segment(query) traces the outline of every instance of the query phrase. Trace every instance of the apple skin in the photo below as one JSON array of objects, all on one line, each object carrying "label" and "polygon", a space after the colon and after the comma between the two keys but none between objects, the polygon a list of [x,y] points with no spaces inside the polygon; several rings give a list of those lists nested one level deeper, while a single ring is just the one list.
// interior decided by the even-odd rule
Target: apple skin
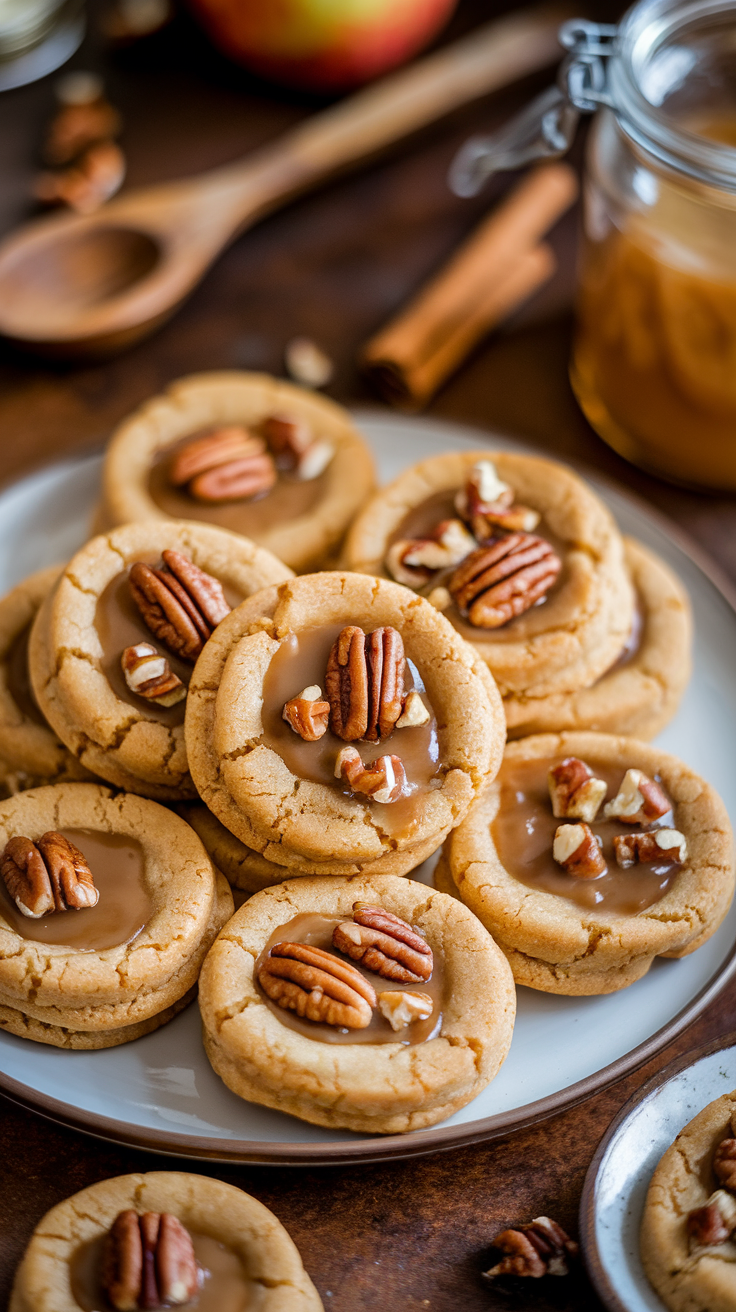
[{"label": "apple skin", "polygon": [[189,0],[189,5],[216,46],[228,56],[265,77],[295,87],[324,92],[343,91],[366,82],[413,56],[438,32],[453,11],[458,0]]}]

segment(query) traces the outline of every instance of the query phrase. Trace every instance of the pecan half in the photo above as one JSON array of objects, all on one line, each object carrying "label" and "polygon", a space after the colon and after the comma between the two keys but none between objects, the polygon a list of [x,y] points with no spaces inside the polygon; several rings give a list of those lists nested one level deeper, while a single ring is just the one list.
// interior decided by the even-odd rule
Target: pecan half
[{"label": "pecan half", "polygon": [[399,1032],[415,1022],[428,1019],[432,1014],[434,1006],[431,996],[422,992],[383,991],[378,994],[378,1008],[395,1032]]},{"label": "pecan half", "polygon": [[344,747],[336,757],[335,777],[347,783],[352,791],[363,793],[376,802],[385,804],[397,801],[404,793],[406,786],[406,775],[401,759],[395,755],[383,755],[365,766],[358,751],[353,747]]},{"label": "pecan half", "polygon": [[321,689],[316,684],[305,689],[295,697],[285,703],[282,714],[284,720],[288,722],[293,730],[306,741],[317,741],[327,732],[330,709],[329,702],[322,699]]},{"label": "pecan half", "polygon": [[663,828],[658,830],[636,834],[617,835],[612,839],[618,865],[622,868],[629,868],[638,863],[652,863],[656,861],[662,861],[680,864],[687,858],[687,843],[684,835],[678,831],[670,828]]},{"label": "pecan half", "polygon": [[330,442],[315,439],[311,427],[306,421],[295,416],[275,414],[264,420],[261,430],[273,453],[278,468],[296,473],[302,481],[309,481],[322,473],[334,456],[335,450]]},{"label": "pecan half", "polygon": [[428,582],[436,571],[450,568],[460,563],[477,547],[476,541],[459,519],[441,521],[427,538],[399,540],[390,546],[385,559],[386,567],[396,581],[410,587],[417,588]]},{"label": "pecan half", "polygon": [[361,961],[364,967],[385,978],[404,983],[425,982],[431,978],[433,967],[433,953],[425,939],[411,926],[382,907],[358,902],[353,906],[353,920],[342,922],[333,931],[333,945],[355,960]]},{"label": "pecan half", "polygon": [[627,770],[615,798],[605,806],[604,811],[606,818],[616,819],[630,824],[647,824],[659,819],[672,809],[672,804],[660,784],[650,778],[640,770],[632,768]]},{"label": "pecan half", "polygon": [[188,485],[186,490],[196,499],[209,503],[249,499],[266,493],[273,487],[277,476],[273,459],[266,450],[264,441],[239,425],[229,425],[192,440],[177,453],[170,466],[169,477],[174,486]]},{"label": "pecan half", "polygon": [[593,822],[607,791],[607,786],[604,781],[596,778],[588,765],[578,758],[568,757],[548,771],[548,786],[553,809],[553,815],[557,818],[579,818],[589,823]]},{"label": "pecan half", "polygon": [[703,1206],[691,1210],[687,1215],[686,1226],[691,1249],[720,1245],[728,1240],[736,1228],[736,1201],[731,1194],[723,1190],[716,1190]]},{"label": "pecan half", "polygon": [[499,479],[492,461],[483,460],[476,463],[466,481],[464,488],[456,497],[456,508],[469,524],[476,539],[483,542],[497,535],[498,530],[512,532],[521,531],[530,532],[538,525],[540,518],[539,513],[525,506],[514,503],[514,494],[511,487]]},{"label": "pecan half", "polygon": [[99,896],[92,874],[82,852],[61,834],[55,831],[47,831],[36,843],[23,836],[12,837],[6,845],[0,860],[0,870],[7,889],[21,913],[30,918],[37,919],[47,913],[89,908],[97,904]]},{"label": "pecan half", "polygon": [[163,707],[173,706],[185,698],[187,693],[186,686],[171,669],[168,660],[160,654],[151,643],[142,642],[132,646],[125,648],[121,657],[121,665],[128,688],[136,694]]},{"label": "pecan half", "polygon": [[132,597],[145,622],[154,635],[182,659],[194,663],[213,630],[231,612],[219,581],[202,570],[187,557],[178,551],[167,549],[161,553],[165,568],[153,568],[139,561],[133,564],[129,573],[129,585]]},{"label": "pecan half", "polygon": [[718,1180],[725,1189],[736,1191],[736,1139],[730,1137],[722,1140],[716,1149],[713,1160],[713,1170]]},{"label": "pecan half", "polygon": [[359,626],[347,626],[339,635],[330,652],[325,679],[326,697],[330,704],[330,727],[337,736],[348,742],[360,739],[377,742],[391,733],[403,710],[405,659],[403,641],[398,631],[390,627],[380,627],[367,635]]},{"label": "pecan half", "polygon": [[606,872],[607,866],[598,840],[586,822],[574,825],[563,825],[558,827],[555,833],[553,845],[553,859],[564,868],[567,873],[579,878],[594,878]]},{"label": "pecan half", "polygon": [[487,1280],[504,1275],[539,1278],[545,1275],[563,1276],[569,1274],[569,1260],[578,1255],[578,1244],[570,1238],[560,1225],[548,1217],[537,1217],[530,1223],[502,1231],[493,1241],[493,1247],[498,1248],[505,1255],[499,1263],[483,1274]]},{"label": "pecan half", "polygon": [[544,597],[560,572],[562,562],[546,539],[527,533],[515,533],[480,548],[467,557],[455,570],[449,581],[449,589],[461,612],[473,625],[483,628],[498,628],[526,611],[536,602]]},{"label": "pecan half", "polygon": [[282,1008],[295,1011],[300,1017],[341,1027],[363,1029],[370,1024],[377,1001],[374,989],[357,969],[328,952],[314,946],[301,943],[282,942],[273,946],[258,971],[258,981],[268,996]]},{"label": "pecan half", "polygon": [[134,1312],[138,1309],[154,1309],[171,1306],[181,1306],[195,1299],[201,1286],[200,1271],[189,1232],[174,1214],[149,1212],[141,1215],[130,1209],[120,1213],[108,1233],[103,1251],[100,1280],[109,1303],[118,1312]]}]

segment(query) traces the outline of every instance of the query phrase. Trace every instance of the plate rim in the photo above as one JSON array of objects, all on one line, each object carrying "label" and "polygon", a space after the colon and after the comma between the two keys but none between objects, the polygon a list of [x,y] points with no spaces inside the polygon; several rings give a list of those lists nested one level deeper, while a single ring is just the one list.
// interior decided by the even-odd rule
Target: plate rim
[{"label": "plate rim", "polygon": [[[0,1071],[0,1093],[13,1102],[48,1119],[92,1136],[142,1150],[183,1158],[258,1165],[291,1166],[339,1165],[351,1161],[376,1162],[416,1157],[490,1141],[537,1124],[584,1101],[650,1061],[679,1036],[723,990],[736,973],[736,941],[724,960],[695,996],[661,1028],[630,1051],[585,1078],[532,1103],[471,1122],[423,1131],[334,1142],[322,1145],[240,1139],[221,1139],[147,1127],[131,1127],[129,1122],[80,1109],[31,1087]],[[600,488],[608,488],[651,522],[703,573],[736,618],[736,588],[710,555],[669,517],[616,479],[567,456],[557,462],[569,466]],[[386,408],[362,406],[351,409],[357,420],[391,421],[412,427],[426,424],[458,432],[464,430],[473,441],[505,442],[548,458],[548,452],[526,439],[439,417],[398,415]],[[101,450],[97,444],[57,460],[44,462],[1,482],[0,494],[37,475],[71,463],[99,457]],[[617,1312],[628,1312],[620,1302],[610,1306]]]}]

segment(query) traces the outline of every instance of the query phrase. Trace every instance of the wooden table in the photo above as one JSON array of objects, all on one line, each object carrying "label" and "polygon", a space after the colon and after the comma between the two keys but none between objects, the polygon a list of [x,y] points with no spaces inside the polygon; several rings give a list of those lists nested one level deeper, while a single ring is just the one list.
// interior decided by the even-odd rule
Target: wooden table
[{"label": "wooden table", "polygon": [[[492,191],[472,204],[453,199],[445,184],[447,165],[466,134],[497,123],[544,81],[538,79],[454,116],[352,177],[342,178],[263,223],[233,246],[177,317],[148,342],[109,362],[81,367],[48,366],[0,349],[0,477],[7,480],[56,456],[102,444],[115,422],[172,378],[194,370],[241,367],[281,371],[284,344],[298,332],[314,337],[338,365],[330,394],[350,405],[376,401],[355,370],[355,350],[445,257],[486,207]],[[584,1174],[597,1143],[619,1107],[650,1073],[681,1053],[735,1028],[736,983],[724,992],[714,1007],[648,1066],[555,1120],[495,1143],[398,1164],[325,1170],[211,1168],[210,1173],[246,1188],[274,1210],[293,1236],[328,1308],[346,1312],[374,1309],[566,1309],[590,1312],[600,1306],[584,1276],[530,1283],[519,1293],[487,1288],[480,1279],[490,1240],[503,1225],[547,1212],[573,1231]],[[575,222],[568,219],[555,236],[563,269],[554,286],[506,332],[487,342],[437,398],[430,413],[528,437],[554,455],[579,461],[620,480],[686,528],[736,581],[736,505],[733,499],[677,491],[630,468],[598,440],[578,411],[567,380]],[[176,176],[227,161],[279,132],[311,109],[307,98],[276,92],[241,73],[211,52],[189,21],[180,17],[169,31],[111,57],[94,31],[73,64],[103,70],[111,98],[123,110],[130,185]],[[35,1223],[52,1204],[98,1179],[124,1172],[188,1164],[129,1151],[68,1131],[0,1099],[0,1302],[7,1297],[16,1263]],[[5,230],[26,216],[35,152],[53,100],[50,80],[0,96],[0,229]],[[451,34],[463,32],[495,10],[484,0],[462,0]]]}]

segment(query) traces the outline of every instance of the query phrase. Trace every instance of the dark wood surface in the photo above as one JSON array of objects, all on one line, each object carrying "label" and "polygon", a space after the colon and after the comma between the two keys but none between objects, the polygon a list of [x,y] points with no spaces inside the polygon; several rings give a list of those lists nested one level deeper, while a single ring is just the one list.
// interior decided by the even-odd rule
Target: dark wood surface
[{"label": "dark wood surface", "polygon": [[[188,371],[244,366],[280,372],[284,345],[297,332],[312,336],[335,358],[337,370],[330,394],[350,405],[376,401],[355,368],[356,349],[446,257],[509,179],[501,179],[478,202],[460,202],[449,194],[444,178],[454,151],[469,132],[492,127],[545,81],[538,78],[453,116],[355,175],[342,178],[267,220],[236,243],[174,320],[149,341],[108,362],[75,367],[41,364],[0,347],[0,478],[6,481],[61,454],[102,444],[114,423],[169,380]],[[584,1276],[489,1290],[480,1279],[492,1237],[503,1225],[547,1212],[573,1231],[585,1171],[600,1138],[620,1106],[649,1074],[680,1054],[736,1026],[736,985],[730,986],[713,1008],[647,1067],[557,1119],[499,1142],[399,1164],[320,1170],[196,1167],[249,1190],[275,1211],[297,1243],[327,1307],[344,1312],[380,1309],[553,1309],[590,1312],[600,1306]],[[669,487],[632,469],[606,448],[582,419],[567,381],[576,222],[573,215],[554,234],[562,269],[554,284],[505,331],[485,343],[435,400],[430,413],[532,438],[545,451],[595,467],[643,496],[692,534],[736,582],[736,503],[733,498],[699,495]],[[167,31],[123,53],[109,54],[94,31],[73,66],[102,68],[112,100],[123,110],[130,186],[190,173],[236,157],[301,118],[316,103],[261,85],[216,56],[183,16]],[[4,1306],[17,1262],[34,1225],[51,1205],[97,1179],[134,1170],[188,1165],[87,1139],[0,1099],[0,1301]],[[52,79],[0,96],[0,230],[5,231],[30,213],[28,194],[42,127],[52,106]],[[483,0],[462,0],[449,34],[465,31],[498,9]]]}]

